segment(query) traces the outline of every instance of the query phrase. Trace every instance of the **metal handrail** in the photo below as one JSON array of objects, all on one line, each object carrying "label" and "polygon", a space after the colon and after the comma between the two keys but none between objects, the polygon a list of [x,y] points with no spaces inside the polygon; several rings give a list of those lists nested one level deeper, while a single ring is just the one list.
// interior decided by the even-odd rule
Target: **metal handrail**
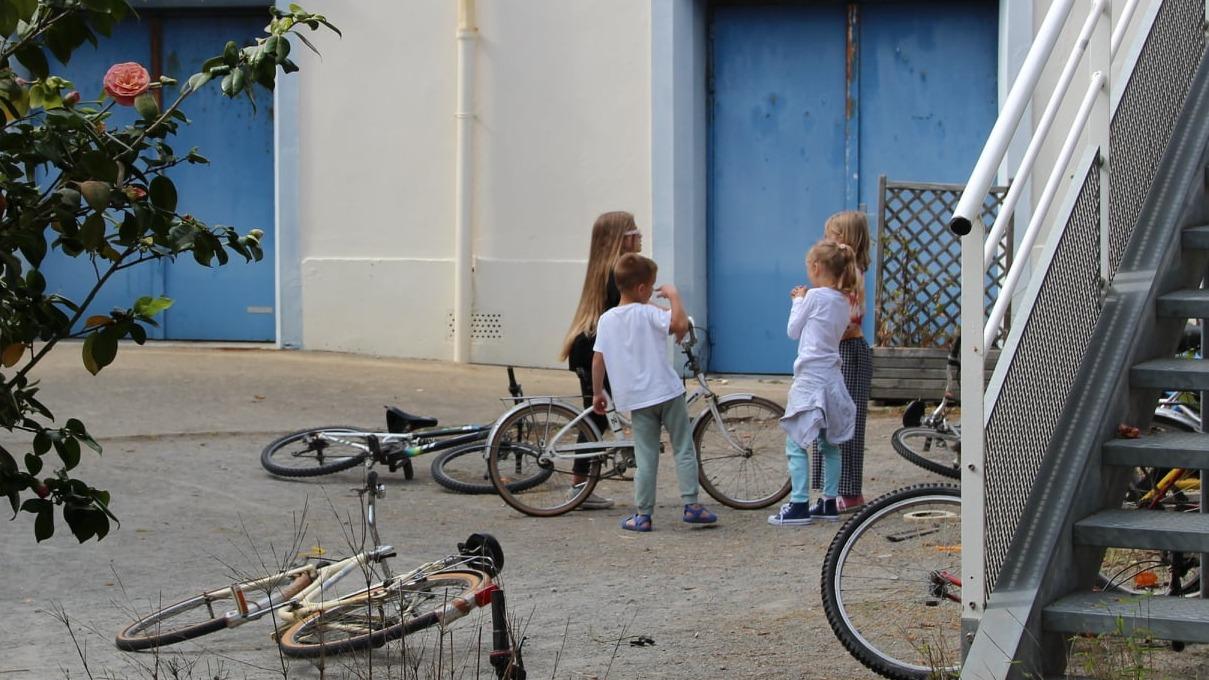
[{"label": "metal handrail", "polygon": [[[1080,61],[1086,52],[1093,33],[1108,0],[1096,0],[1091,9],[1046,106],[1015,174],[1016,178],[1026,178],[1031,174],[1034,162],[1049,132],[1077,70]],[[984,264],[989,268],[994,261],[999,242],[1028,183],[1024,181],[1014,181],[1011,185],[989,234],[984,249]]]},{"label": "metal handrail", "polygon": [[950,229],[959,235],[968,234],[982,206],[982,201],[994,180],[1001,162],[1029,103],[1038,81],[1073,6],[1075,0],[1056,0],[1051,6],[1009,92],[1001,112],[992,129],[985,147],[976,164],[950,223]]},{"label": "metal handrail", "polygon": [[[1139,0],[1126,0],[1116,27],[1112,25],[1112,0],[1090,0],[1076,40],[1064,54],[1064,65],[1035,128],[1030,130],[1027,146],[988,236],[983,220],[985,200],[1037,88],[1042,73],[1057,55],[1054,47],[1072,15],[1074,0],[1054,0],[1036,35],[949,222],[949,229],[963,238],[962,257],[962,394],[985,396],[985,350],[992,346],[1022,276],[1029,269],[1031,249],[1038,240],[1060,187],[1070,182],[1065,172],[1085,136],[1099,152],[1102,278],[1108,278],[1108,159],[1110,155],[1111,69]],[[982,534],[986,418],[994,408],[982,398],[967,399],[962,415],[962,489],[970,517],[963,521],[963,626],[980,618],[986,601],[985,564],[986,537]],[[998,291],[989,318],[985,317],[986,273],[993,264],[1001,238],[1034,174],[1036,162],[1064,103],[1073,98],[1071,88],[1082,63],[1089,76],[1070,130],[1066,134],[1008,272]]]},{"label": "metal handrail", "polygon": [[[993,343],[1011,300],[1012,294],[1026,266],[1028,255],[1040,234],[1042,225],[1064,179],[1065,169],[1074,155],[1076,148],[1089,119],[1098,96],[1107,83],[1107,75],[1097,70],[1093,77],[1079,108],[1074,122],[1044,188],[1018,250],[1021,255],[1015,258],[1001,287],[994,306],[984,328],[984,347],[990,347]],[[1000,216],[1005,212],[1001,207]]]}]

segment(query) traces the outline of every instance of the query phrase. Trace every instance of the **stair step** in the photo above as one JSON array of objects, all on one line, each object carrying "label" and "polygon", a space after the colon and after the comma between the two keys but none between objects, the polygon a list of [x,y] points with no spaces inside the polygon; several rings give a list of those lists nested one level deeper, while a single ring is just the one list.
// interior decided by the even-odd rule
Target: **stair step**
[{"label": "stair step", "polygon": [[1169,432],[1146,436],[1135,439],[1114,439],[1107,442],[1102,449],[1102,462],[1107,465],[1132,467],[1141,466],[1199,469],[1209,468],[1209,435],[1199,433]]},{"label": "stair step", "polygon": [[1133,387],[1195,391],[1209,390],[1209,362],[1195,359],[1154,359],[1137,364],[1131,369],[1130,382]]},{"label": "stair step", "polygon": [[1182,245],[1186,249],[1209,250],[1209,225],[1202,225],[1184,229],[1182,232]]},{"label": "stair step", "polygon": [[1159,510],[1118,510],[1100,512],[1078,521],[1074,528],[1074,538],[1077,544],[1109,547],[1168,550],[1187,552],[1209,552],[1209,515],[1196,512],[1167,512]]},{"label": "stair step", "polygon": [[1043,625],[1047,630],[1066,633],[1115,634],[1143,634],[1151,638],[1189,642],[1209,643],[1209,599],[1144,595],[1127,595],[1118,593],[1090,592],[1076,594],[1059,599],[1044,609]]},{"label": "stair step", "polygon": [[1166,293],[1158,297],[1156,305],[1156,314],[1160,317],[1171,317],[1183,319],[1196,318],[1194,319],[1209,318],[1209,289],[1183,289]]}]

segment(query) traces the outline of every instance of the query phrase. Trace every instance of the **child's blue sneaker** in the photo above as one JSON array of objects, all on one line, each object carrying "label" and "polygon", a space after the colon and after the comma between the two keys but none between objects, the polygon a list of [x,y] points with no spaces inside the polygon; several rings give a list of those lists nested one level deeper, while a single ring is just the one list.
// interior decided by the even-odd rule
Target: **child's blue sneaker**
[{"label": "child's blue sneaker", "polygon": [[832,498],[830,499],[819,498],[814,505],[810,509],[810,514],[815,518],[827,521],[837,521],[839,516],[836,499]]},{"label": "child's blue sneaker", "polygon": [[779,513],[768,517],[768,523],[775,526],[803,526],[811,523],[811,513],[808,502],[803,502],[799,503],[789,502],[781,506]]},{"label": "child's blue sneaker", "polygon": [[717,522],[717,516],[698,502],[693,504],[686,504],[684,508],[682,520],[687,523],[694,524],[713,524]]}]

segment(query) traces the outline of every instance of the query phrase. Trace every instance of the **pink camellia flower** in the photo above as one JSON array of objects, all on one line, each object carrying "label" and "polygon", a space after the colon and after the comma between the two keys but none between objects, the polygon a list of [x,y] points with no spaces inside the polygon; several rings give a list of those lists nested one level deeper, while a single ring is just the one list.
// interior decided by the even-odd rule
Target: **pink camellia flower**
[{"label": "pink camellia flower", "polygon": [[109,68],[104,77],[103,82],[106,93],[114,99],[116,103],[126,106],[133,105],[135,98],[146,91],[149,86],[150,79],[148,71],[138,63],[132,62],[114,64]]}]

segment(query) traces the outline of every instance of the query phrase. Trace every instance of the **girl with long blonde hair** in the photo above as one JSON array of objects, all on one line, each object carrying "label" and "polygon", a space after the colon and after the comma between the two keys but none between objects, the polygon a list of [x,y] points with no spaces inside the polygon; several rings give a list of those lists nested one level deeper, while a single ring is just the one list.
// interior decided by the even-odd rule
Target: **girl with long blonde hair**
[{"label": "girl with long blonde hair", "polygon": [[[859,211],[843,211],[830,216],[824,225],[824,239],[850,247],[854,254],[858,283],[848,294],[850,309],[850,320],[839,346],[844,383],[856,407],[854,437],[840,446],[842,466],[837,507],[842,512],[855,510],[864,504],[862,485],[866,422],[872,375],[871,349],[863,335],[862,326],[865,310],[864,276],[870,265],[870,236],[866,214]],[[818,488],[821,475],[821,461],[816,455],[813,459],[814,486]]]},{"label": "girl with long blonde hair", "polygon": [[[593,224],[588,264],[578,306],[563,342],[559,359],[568,361],[568,368],[578,374],[585,407],[592,406],[592,374],[593,348],[598,320],[603,313],[619,304],[620,294],[613,277],[613,266],[622,254],[640,252],[642,235],[631,212],[613,211],[601,214]],[[612,507],[613,501],[592,494],[580,507],[584,509],[603,509]],[[573,467],[574,483],[582,483],[590,467],[590,461],[576,460]],[[591,417],[601,433],[607,431],[608,423],[604,416],[593,413]]]}]

